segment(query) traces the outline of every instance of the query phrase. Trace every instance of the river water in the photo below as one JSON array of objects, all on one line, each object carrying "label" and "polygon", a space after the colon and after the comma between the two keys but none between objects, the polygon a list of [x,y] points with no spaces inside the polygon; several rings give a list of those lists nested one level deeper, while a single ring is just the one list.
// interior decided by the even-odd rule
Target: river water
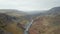
[{"label": "river water", "polygon": [[24,34],[29,34],[29,29],[31,26],[33,22],[33,20],[30,21],[32,22],[27,23],[25,27]]}]

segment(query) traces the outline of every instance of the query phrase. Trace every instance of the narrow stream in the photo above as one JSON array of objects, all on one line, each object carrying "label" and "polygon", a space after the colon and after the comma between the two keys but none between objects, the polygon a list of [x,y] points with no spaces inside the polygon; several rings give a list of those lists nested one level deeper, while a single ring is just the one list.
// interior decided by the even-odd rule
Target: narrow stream
[{"label": "narrow stream", "polygon": [[27,23],[25,27],[24,34],[29,34],[29,32],[28,31],[31,26],[33,22],[33,19],[31,22]]}]

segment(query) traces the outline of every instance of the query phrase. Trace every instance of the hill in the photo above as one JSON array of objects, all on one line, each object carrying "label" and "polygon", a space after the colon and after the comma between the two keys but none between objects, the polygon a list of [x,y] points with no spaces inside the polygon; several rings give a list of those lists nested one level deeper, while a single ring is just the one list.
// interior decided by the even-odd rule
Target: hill
[{"label": "hill", "polygon": [[32,25],[30,29],[29,28],[29,33],[32,34],[60,34],[60,7],[55,7],[43,13],[41,13],[41,15],[34,18],[34,20]]},{"label": "hill", "polygon": [[[20,21],[17,21],[20,19],[14,16],[13,17],[8,15],[4,13],[0,13],[0,34],[23,34],[24,29],[23,28],[21,24],[20,23]],[[18,26],[18,22],[20,25],[20,26]]]},{"label": "hill", "polygon": [[0,13],[5,13],[12,16],[24,16],[28,14],[25,12],[13,9],[0,9]]}]

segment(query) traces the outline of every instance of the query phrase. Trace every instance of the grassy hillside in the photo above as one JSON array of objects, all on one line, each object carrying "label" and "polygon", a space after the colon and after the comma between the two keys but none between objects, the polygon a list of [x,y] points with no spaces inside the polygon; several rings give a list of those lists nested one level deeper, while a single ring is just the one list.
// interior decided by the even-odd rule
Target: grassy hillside
[{"label": "grassy hillside", "polygon": [[[16,21],[18,20],[17,17],[13,17],[5,14],[4,13],[0,13],[0,30],[4,31],[2,32],[0,32],[2,34],[2,33],[7,34],[9,32],[13,34],[23,34],[23,30],[25,29],[19,28],[17,24],[21,22]],[[21,27],[22,27],[22,26],[21,25]]]}]

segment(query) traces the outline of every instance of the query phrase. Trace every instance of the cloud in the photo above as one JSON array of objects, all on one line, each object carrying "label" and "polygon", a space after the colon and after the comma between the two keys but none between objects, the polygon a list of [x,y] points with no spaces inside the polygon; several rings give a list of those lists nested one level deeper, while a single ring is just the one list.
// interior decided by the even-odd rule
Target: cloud
[{"label": "cloud", "polygon": [[0,0],[0,9],[12,9],[25,10],[40,10],[49,9],[56,6],[60,6],[60,0]]}]

